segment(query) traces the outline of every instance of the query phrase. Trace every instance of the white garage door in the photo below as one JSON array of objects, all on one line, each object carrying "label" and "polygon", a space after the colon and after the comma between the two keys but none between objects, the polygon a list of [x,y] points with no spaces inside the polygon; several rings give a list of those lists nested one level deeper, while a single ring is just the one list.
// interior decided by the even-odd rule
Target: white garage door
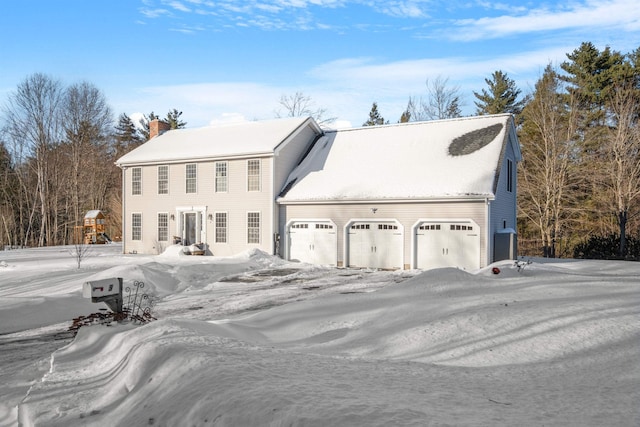
[{"label": "white garage door", "polygon": [[289,260],[294,260],[321,265],[337,265],[337,238],[335,225],[329,221],[297,221],[290,224],[288,233],[289,235]]},{"label": "white garage door", "polygon": [[403,266],[403,236],[401,227],[396,222],[391,221],[387,222],[355,222],[350,225],[348,232],[348,242],[349,266],[354,267],[362,267],[392,269],[401,269]]},{"label": "white garage door", "polygon": [[467,270],[472,270],[480,267],[480,230],[476,223],[471,220],[467,221],[423,222],[416,229],[416,267],[422,269],[449,267],[455,267]]}]

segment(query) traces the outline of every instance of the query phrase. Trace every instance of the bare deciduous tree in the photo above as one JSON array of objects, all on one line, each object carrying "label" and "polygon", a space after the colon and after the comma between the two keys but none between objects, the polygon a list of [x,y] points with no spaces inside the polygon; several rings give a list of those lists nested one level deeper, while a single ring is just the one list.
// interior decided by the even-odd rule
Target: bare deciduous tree
[{"label": "bare deciduous tree", "polygon": [[611,124],[602,148],[601,167],[602,173],[597,174],[605,190],[605,194],[610,195],[610,202],[615,213],[619,228],[620,236],[619,255],[623,257],[626,253],[626,244],[627,224],[631,208],[640,196],[640,131],[639,127],[640,101],[640,90],[634,86],[633,81],[629,79],[616,85],[608,97],[607,101]]},{"label": "bare deciduous tree", "polygon": [[[13,151],[20,162],[26,162],[28,157],[32,157],[36,178],[35,192],[38,202],[31,205],[31,210],[28,214],[28,230],[23,237],[28,240],[32,226],[39,224],[40,231],[37,235],[37,245],[42,246],[47,242],[54,240],[54,232],[51,219],[52,211],[49,195],[49,179],[54,172],[47,161],[47,156],[50,150],[61,140],[62,132],[60,108],[64,93],[60,82],[40,73],[36,73],[26,78],[9,97],[5,110],[6,122],[6,128],[14,147]],[[35,215],[38,209],[40,214],[38,219]]]},{"label": "bare deciduous tree", "polygon": [[578,175],[573,171],[576,133],[576,125],[575,109],[565,104],[559,89],[561,83],[555,70],[548,66],[540,80],[536,84],[534,95],[523,111],[524,123],[520,137],[523,154],[523,163],[520,169],[520,181],[519,186],[520,198],[519,209],[536,227],[540,236],[545,257],[555,257],[557,240],[561,238],[562,232],[571,219],[569,214],[573,196],[570,189],[577,185]]},{"label": "bare deciduous tree", "polygon": [[313,101],[310,96],[308,96],[301,92],[296,92],[292,95],[282,95],[280,99],[279,103],[284,109],[284,113],[280,111],[276,111],[276,117],[313,117],[316,122],[321,126],[326,126],[336,121],[336,117],[327,117],[327,110],[324,108],[316,108]]},{"label": "bare deciduous tree", "polygon": [[407,109],[405,113],[409,116],[411,121],[435,120],[440,119],[456,118],[461,116],[461,103],[459,91],[459,87],[455,86],[452,87],[448,86],[449,79],[439,76],[432,80],[426,79],[427,95],[426,100],[421,97],[417,100],[413,98],[409,99]]},{"label": "bare deciduous tree", "polygon": [[92,209],[103,209],[106,203],[106,194],[109,186],[110,170],[110,165],[108,153],[107,138],[112,128],[112,113],[102,92],[90,83],[82,82],[71,86],[67,89],[65,99],[63,111],[63,124],[66,135],[63,155],[68,161],[65,168],[61,169],[67,177],[67,184],[62,190],[67,193],[70,200],[70,208],[68,214],[72,227],[82,224],[84,211]]}]

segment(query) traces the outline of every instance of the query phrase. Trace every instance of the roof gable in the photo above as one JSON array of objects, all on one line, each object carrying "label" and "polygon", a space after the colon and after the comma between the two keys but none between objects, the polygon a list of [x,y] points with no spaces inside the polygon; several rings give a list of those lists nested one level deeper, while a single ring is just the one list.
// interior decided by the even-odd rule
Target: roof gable
[{"label": "roof gable", "polygon": [[116,162],[119,166],[137,164],[200,160],[204,159],[221,158],[271,154],[293,134],[307,122],[321,133],[320,129],[313,119],[308,117],[292,118],[236,123],[196,128],[179,129],[168,131],[150,140],[123,156]]},{"label": "roof gable", "polygon": [[515,136],[512,117],[508,114],[368,127],[327,132],[298,167],[290,175],[280,201],[415,199],[444,197],[491,196],[495,193],[495,184],[505,147]]}]

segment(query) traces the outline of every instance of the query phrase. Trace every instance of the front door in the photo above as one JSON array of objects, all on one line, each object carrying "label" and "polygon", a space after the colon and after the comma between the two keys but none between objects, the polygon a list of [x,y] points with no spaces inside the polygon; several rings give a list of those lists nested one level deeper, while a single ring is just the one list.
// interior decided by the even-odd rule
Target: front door
[{"label": "front door", "polygon": [[184,215],[183,225],[184,223],[183,232],[183,245],[188,246],[197,243],[197,226],[197,217],[195,212],[185,212]]}]

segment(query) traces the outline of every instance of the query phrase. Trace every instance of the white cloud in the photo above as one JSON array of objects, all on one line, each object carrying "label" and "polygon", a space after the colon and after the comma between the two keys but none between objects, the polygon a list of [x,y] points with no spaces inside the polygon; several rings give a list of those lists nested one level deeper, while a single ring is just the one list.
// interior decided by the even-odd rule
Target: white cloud
[{"label": "white cloud", "polygon": [[173,108],[183,111],[185,119],[190,127],[225,122],[275,118],[281,96],[299,91],[312,99],[315,106],[328,110],[326,116],[337,117],[338,121],[334,126],[347,127],[351,125],[359,126],[365,121],[374,101],[378,103],[381,114],[391,122],[397,122],[410,96],[426,96],[426,80],[441,76],[448,79],[451,87],[458,86],[463,97],[463,114],[471,114],[475,111],[472,92],[481,90],[487,84],[483,81],[498,69],[506,72],[526,94],[549,63],[557,64],[566,59],[566,53],[572,51],[576,46],[560,46],[551,49],[522,52],[518,54],[508,54],[486,58],[459,57],[455,58],[432,58],[386,62],[372,58],[348,58],[329,62],[319,65],[308,72],[305,81],[294,87],[286,83],[269,85],[252,82],[225,82],[146,87],[131,95],[135,99],[119,103],[128,105],[124,111],[153,111],[161,115]]},{"label": "white cloud", "polygon": [[[411,19],[427,17],[427,5],[431,5],[431,0],[397,0],[393,1],[373,0],[253,0],[242,2],[225,1],[217,2],[198,0],[145,0],[146,8],[141,12],[148,18],[155,18],[165,15],[171,15],[171,10],[189,13],[193,12],[199,15],[216,17],[224,22],[240,22],[239,26],[261,28],[267,30],[287,30],[338,29],[333,25],[329,26],[317,23],[317,18],[314,13],[321,9],[333,9],[347,7],[351,4],[364,5],[377,13],[399,18],[407,18]],[[350,26],[354,27],[362,24],[356,21],[362,17],[357,14]],[[169,9],[153,8],[156,1]],[[300,23],[300,13],[305,13],[304,22]],[[193,10],[187,4],[194,6]]]},{"label": "white cloud", "polygon": [[450,38],[457,40],[472,40],[502,37],[513,34],[531,33],[543,31],[579,28],[611,28],[620,27],[633,31],[640,29],[640,8],[636,0],[620,0],[598,1],[590,0],[583,4],[571,3],[569,7],[552,9],[546,8],[531,9],[525,14],[515,16],[509,15],[504,15],[497,17],[487,17],[476,19],[463,19],[453,23],[461,28],[450,32]]},{"label": "white cloud", "polygon": [[170,13],[167,9],[159,8],[141,8],[140,11],[145,17],[150,18],[157,18],[161,16],[165,16],[170,14]]},{"label": "white cloud", "polygon": [[189,127],[194,127],[207,125],[213,122],[227,122],[233,120],[246,120],[267,119],[275,117],[275,111],[283,89],[250,82],[229,82],[225,83],[211,83],[159,86],[142,88],[132,95],[134,98],[127,102],[130,106],[127,110],[146,111],[154,111],[161,116],[171,109],[176,108],[184,112],[183,116]]},{"label": "white cloud", "polygon": [[243,114],[239,113],[223,113],[210,120],[209,124],[214,125],[232,123],[236,123],[249,121]]},{"label": "white cloud", "polygon": [[183,12],[191,12],[191,10],[182,3],[178,1],[171,1],[166,4],[176,10]]},{"label": "white cloud", "polygon": [[424,4],[428,2],[418,0],[416,1],[398,1],[380,2],[380,4],[377,8],[379,12],[395,17],[406,18],[424,18],[428,16],[426,12]]}]

